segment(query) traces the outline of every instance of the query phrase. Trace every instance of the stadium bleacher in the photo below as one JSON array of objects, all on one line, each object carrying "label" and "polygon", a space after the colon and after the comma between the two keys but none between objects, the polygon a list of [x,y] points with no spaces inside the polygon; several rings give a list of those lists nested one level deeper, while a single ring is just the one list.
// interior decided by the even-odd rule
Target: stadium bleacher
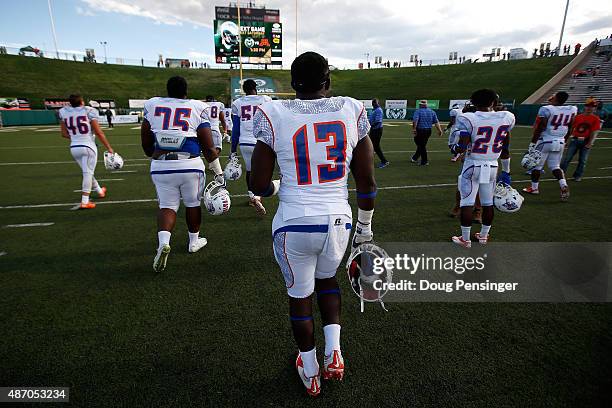
[{"label": "stadium bleacher", "polygon": [[[592,49],[588,57],[580,67],[574,70],[562,81],[555,88],[556,91],[566,91],[570,95],[568,103],[583,103],[587,97],[593,97],[600,101],[607,103],[612,102],[612,63],[606,53],[601,53],[599,47]],[[540,98],[539,103],[544,103],[549,95],[545,95]]]}]

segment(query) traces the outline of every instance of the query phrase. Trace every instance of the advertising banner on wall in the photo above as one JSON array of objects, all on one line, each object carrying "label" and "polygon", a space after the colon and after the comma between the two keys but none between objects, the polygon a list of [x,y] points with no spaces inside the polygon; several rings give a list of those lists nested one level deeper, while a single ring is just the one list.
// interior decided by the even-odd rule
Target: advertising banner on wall
[{"label": "advertising banner on wall", "polygon": [[145,99],[129,99],[128,104],[129,102],[129,108],[138,109],[143,109],[144,107],[144,105],[147,100]]},{"label": "advertising banner on wall", "polygon": [[407,100],[386,100],[385,105],[385,115],[387,119],[405,119],[407,112]]},{"label": "advertising banner on wall", "polygon": [[30,108],[29,100],[24,98],[10,97],[0,97],[0,109],[5,110],[29,110]]},{"label": "advertising banner on wall", "polygon": [[257,90],[258,94],[275,93],[276,89],[273,79],[269,77],[244,77],[241,82],[239,77],[231,77],[231,95],[232,101],[245,94],[242,89],[242,84],[248,79],[254,80],[257,86]]},{"label": "advertising banner on wall", "polygon": [[449,101],[449,109],[463,109],[463,108],[469,101],[469,99],[453,99]]},{"label": "advertising banner on wall", "polygon": [[[438,109],[439,107],[439,100],[426,100],[427,102],[427,106],[431,109]],[[421,99],[417,99],[415,103],[415,108],[419,108],[419,103]]]},{"label": "advertising banner on wall", "polygon": [[117,124],[126,123],[138,123],[139,119],[138,115],[115,115],[113,118],[113,122]]}]

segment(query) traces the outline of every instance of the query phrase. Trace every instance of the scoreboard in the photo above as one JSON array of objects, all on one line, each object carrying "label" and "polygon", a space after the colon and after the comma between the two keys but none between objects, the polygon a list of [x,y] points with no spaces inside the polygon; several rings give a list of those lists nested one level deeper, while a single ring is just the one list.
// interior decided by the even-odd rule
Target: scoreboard
[{"label": "scoreboard", "polygon": [[282,64],[282,27],[279,10],[260,8],[240,8],[240,27],[238,27],[238,9],[234,7],[215,7],[215,18],[213,22],[215,51],[215,59],[217,63],[238,63],[240,58],[240,51],[238,47],[241,47],[243,64]]}]

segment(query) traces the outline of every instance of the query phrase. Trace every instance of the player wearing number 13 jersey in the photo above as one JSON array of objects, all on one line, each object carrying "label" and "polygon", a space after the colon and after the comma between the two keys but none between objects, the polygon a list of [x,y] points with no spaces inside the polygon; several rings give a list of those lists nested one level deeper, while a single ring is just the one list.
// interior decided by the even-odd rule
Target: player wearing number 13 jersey
[{"label": "player wearing number 13 jersey", "polygon": [[541,107],[538,113],[534,127],[533,137],[529,149],[533,149],[541,151],[542,157],[540,164],[533,169],[531,176],[531,185],[523,189],[524,192],[535,195],[539,194],[539,179],[545,163],[551,169],[553,174],[559,182],[561,193],[561,200],[566,202],[569,198],[569,188],[566,181],[564,173],[560,166],[561,159],[563,152],[566,138],[569,136],[577,110],[576,106],[564,105],[569,96],[566,92],[560,91],[550,96],[548,99],[549,104]]},{"label": "player wearing number 13 jersey", "polygon": [[80,209],[90,209],[95,208],[95,204],[91,202],[89,198],[92,188],[95,190],[99,198],[104,198],[106,194],[106,187],[101,187],[94,176],[97,160],[97,147],[95,141],[95,135],[101,141],[109,152],[113,154],[113,149],[109,143],[99,125],[99,116],[97,110],[91,107],[84,106],[83,98],[79,95],[75,94],[69,96],[70,106],[60,109],[59,114],[62,137],[69,139],[71,153],[74,159],[81,168],[83,177],[82,180],[81,200]]},{"label": "player wearing number 13 jersey", "polygon": [[461,196],[460,204],[461,212],[461,235],[452,237],[452,242],[467,248],[471,247],[471,239],[470,235],[473,215],[473,208],[478,194],[482,208],[482,224],[480,233],[475,233],[476,237],[481,244],[486,244],[494,214],[493,199],[495,188],[499,157],[504,163],[504,171],[509,172],[509,146],[510,132],[515,124],[515,118],[512,113],[505,111],[492,111],[498,97],[495,91],[488,89],[482,89],[474,92],[471,97],[471,102],[476,108],[476,112],[466,112],[458,117],[454,130],[454,139],[459,141],[452,148],[453,153],[460,153],[467,150],[462,170],[458,180],[458,186]]},{"label": "player wearing number 13 jersey", "polygon": [[[298,99],[268,102],[257,108],[254,119],[254,134],[257,140],[253,154],[250,186],[254,193],[268,196],[278,192],[280,203],[272,224],[274,254],[283,275],[289,297],[291,326],[299,349],[296,367],[308,393],[314,396],[320,392],[320,377],[340,379],[344,376],[344,362],[340,347],[340,296],[336,273],[347,247],[352,223],[351,208],[348,202],[347,180],[349,172],[353,172],[358,192],[359,218],[355,242],[362,243],[372,240],[371,225],[376,187],[373,175],[373,147],[368,137],[369,123],[363,104],[349,97],[325,98],[330,82],[328,61],[317,53],[307,52],[296,58],[291,67],[292,83]],[[312,314],[312,293],[317,291],[317,299],[321,315],[325,340],[324,365],[320,374],[316,355]],[[271,181],[276,161],[280,169],[281,182]]]}]

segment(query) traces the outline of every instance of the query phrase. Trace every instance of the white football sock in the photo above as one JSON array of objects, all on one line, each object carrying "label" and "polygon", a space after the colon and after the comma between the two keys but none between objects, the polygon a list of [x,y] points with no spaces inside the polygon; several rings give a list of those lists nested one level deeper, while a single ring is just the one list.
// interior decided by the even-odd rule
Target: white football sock
[{"label": "white football sock", "polygon": [[159,243],[158,248],[160,248],[165,245],[169,245],[171,236],[171,232],[167,231],[159,231],[158,234],[158,239]]},{"label": "white football sock", "polygon": [[491,228],[491,227],[489,224],[488,226],[483,224],[482,223],[480,235],[482,238],[487,237]]},{"label": "white football sock", "polygon": [[311,350],[307,352],[299,351],[303,362],[304,368],[304,374],[308,377],[312,377],[318,374],[319,370],[318,363],[316,359],[316,347]]},{"label": "white football sock", "polygon": [[89,195],[82,195],[82,201],[81,199],[82,204],[88,204],[89,202]]},{"label": "white football sock", "polygon": [[462,236],[465,241],[470,241],[471,227],[467,227],[461,226]]},{"label": "white football sock", "polygon": [[256,196],[252,193],[254,192],[248,191],[249,198],[252,199]]},{"label": "white football sock", "polygon": [[325,340],[325,355],[330,356],[334,350],[340,350],[340,336],[341,326],[338,324],[330,324],[323,327],[324,334]]},{"label": "white football sock", "polygon": [[92,182],[93,177],[92,175],[88,173],[84,173],[83,175],[82,184],[82,193],[90,193],[92,188]]},{"label": "white football sock", "polygon": [[539,182],[533,182],[532,180],[531,185],[532,189],[537,190],[538,190],[539,186]]},{"label": "white football sock", "polygon": [[199,238],[199,232],[194,233],[188,232],[189,240],[189,244],[190,246],[196,243]]},{"label": "white football sock", "polygon": [[505,173],[510,173],[510,158],[506,159],[501,159],[502,171],[507,172]]},{"label": "white football sock", "polygon": [[567,182],[565,178],[563,178],[559,180],[559,184],[561,188],[564,188],[568,186]]}]

